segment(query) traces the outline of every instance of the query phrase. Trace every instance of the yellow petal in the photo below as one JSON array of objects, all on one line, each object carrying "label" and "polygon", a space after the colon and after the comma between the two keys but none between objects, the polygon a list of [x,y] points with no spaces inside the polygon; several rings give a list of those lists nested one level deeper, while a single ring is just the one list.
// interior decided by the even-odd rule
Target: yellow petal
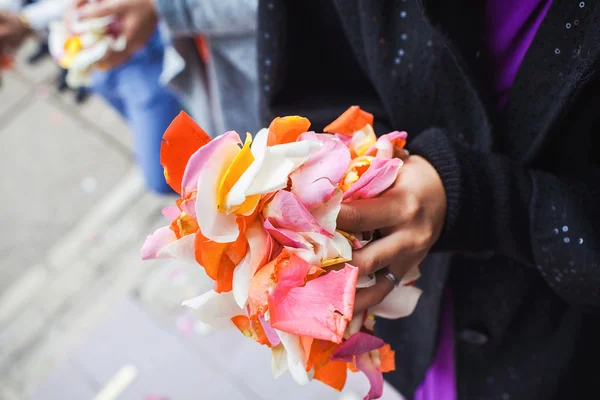
[{"label": "yellow petal", "polygon": [[[219,212],[227,212],[225,204],[227,196],[234,185],[248,168],[254,160],[250,147],[252,140],[250,133],[247,133],[246,139],[244,145],[240,151],[236,156],[226,171],[220,183],[217,198],[217,208]],[[240,207],[245,205],[243,203]]]}]

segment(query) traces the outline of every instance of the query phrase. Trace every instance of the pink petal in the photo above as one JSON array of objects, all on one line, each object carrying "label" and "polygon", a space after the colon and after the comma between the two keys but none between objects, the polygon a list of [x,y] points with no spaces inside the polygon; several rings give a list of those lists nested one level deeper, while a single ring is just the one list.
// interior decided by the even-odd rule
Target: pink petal
[{"label": "pink petal", "polygon": [[225,243],[234,242],[240,234],[235,215],[228,215],[217,210],[217,195],[220,182],[228,167],[239,152],[241,141],[237,133],[229,132],[212,141],[198,150],[189,161],[192,165],[189,170],[189,176],[194,176],[188,181],[184,178],[183,182],[190,184],[197,177],[196,217],[202,234],[207,238],[219,243]]},{"label": "pink petal", "polygon": [[[335,183],[339,182],[350,164],[350,153],[345,144],[332,135],[326,134],[317,134],[313,132],[308,132],[301,135],[298,140],[301,141],[307,140],[320,142],[324,145],[317,153],[310,156],[306,162],[293,173],[290,176],[292,183],[292,191],[308,209],[322,202],[322,199],[314,195],[315,190],[324,190],[315,188],[315,183],[324,179]],[[321,184],[327,187],[323,181]]]},{"label": "pink petal", "polygon": [[147,237],[143,246],[141,250],[141,256],[142,260],[156,259],[159,251],[168,244],[177,240],[175,233],[167,226],[158,229],[151,235]]},{"label": "pink petal", "polygon": [[314,232],[329,236],[333,236],[326,229],[320,226],[311,214],[300,202],[296,196],[289,192],[281,190],[277,193],[263,211],[264,218],[271,219],[272,224],[279,228],[288,229],[297,232]]},{"label": "pink petal", "polygon": [[177,219],[180,216],[181,212],[177,206],[170,206],[162,209],[162,215],[168,219],[169,221],[173,221]]},{"label": "pink petal", "polygon": [[383,394],[383,390],[384,382],[383,375],[374,359],[370,353],[364,353],[356,357],[356,367],[365,374],[370,383],[370,390],[363,400],[379,399]]},{"label": "pink petal", "polygon": [[341,361],[352,362],[354,356],[355,356],[378,349],[385,345],[385,342],[381,339],[367,333],[361,332],[357,332],[341,344],[332,354],[332,360],[337,361]]},{"label": "pink petal", "polygon": [[389,160],[376,158],[371,163],[369,168],[344,194],[344,201],[352,200],[356,200],[376,197],[391,186],[395,181],[397,177],[399,169],[403,164],[402,160],[394,158]]},{"label": "pink petal", "polygon": [[266,321],[263,315],[259,315],[258,318],[269,341],[272,347],[278,346],[281,341],[275,330],[276,329],[273,329],[268,321]]},{"label": "pink petal", "polygon": [[216,138],[199,149],[190,157],[186,166],[182,180],[182,196],[184,198],[197,188],[198,183],[198,179],[202,170],[209,161],[211,155],[218,154],[223,150],[222,147],[225,143],[234,142],[237,144],[242,144],[238,134],[234,132],[228,132]]},{"label": "pink petal", "polygon": [[286,247],[305,249],[309,249],[309,244],[300,234],[291,230],[277,227],[274,218],[267,218],[264,223],[264,228],[277,242]]},{"label": "pink petal", "polygon": [[332,271],[313,280],[300,287],[289,287],[294,285],[285,285],[280,288],[279,282],[269,297],[269,308],[271,323],[274,329],[296,334],[340,343],[349,320],[351,319],[354,302],[356,281],[358,276],[358,268],[346,264],[343,270],[337,271]]},{"label": "pink petal", "polygon": [[369,156],[374,156],[378,158],[390,159],[394,157],[394,152],[396,143],[400,140],[402,141],[406,141],[408,135],[407,132],[394,131],[388,134],[382,136],[378,139],[376,143],[369,148],[365,154]]},{"label": "pink petal", "polygon": [[[332,185],[327,181],[331,185],[331,189],[327,189],[327,196],[323,199],[324,201],[309,207],[309,211],[313,216],[319,225],[325,229],[330,235],[334,234],[336,229],[338,216],[343,198],[343,192],[338,188]],[[314,189],[316,193],[318,186]]]}]

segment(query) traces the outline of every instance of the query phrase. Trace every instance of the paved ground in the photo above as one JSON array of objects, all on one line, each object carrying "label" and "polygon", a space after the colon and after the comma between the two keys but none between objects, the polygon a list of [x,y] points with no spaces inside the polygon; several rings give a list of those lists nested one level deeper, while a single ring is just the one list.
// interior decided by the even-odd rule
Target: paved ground
[{"label": "paved ground", "polygon": [[[17,71],[6,73],[0,93],[0,220],[2,224],[0,250],[0,400],[97,400],[167,398],[171,400],[224,399],[273,400],[284,396],[288,399],[339,399],[340,395],[316,383],[299,389],[287,375],[274,382],[270,375],[269,354],[261,347],[236,333],[205,337],[199,335],[191,318],[180,305],[181,301],[206,289],[210,284],[199,269],[173,262],[140,262],[139,249],[144,237],[163,222],[159,210],[172,199],[159,198],[146,193],[132,163],[130,144],[125,124],[98,99],[92,98],[82,106],[75,106],[71,93],[57,94],[52,85],[56,69],[49,61],[33,67],[19,61]],[[351,391],[366,392],[366,380],[357,374],[350,381],[344,398],[359,398]],[[389,388],[384,399],[399,398]]]}]

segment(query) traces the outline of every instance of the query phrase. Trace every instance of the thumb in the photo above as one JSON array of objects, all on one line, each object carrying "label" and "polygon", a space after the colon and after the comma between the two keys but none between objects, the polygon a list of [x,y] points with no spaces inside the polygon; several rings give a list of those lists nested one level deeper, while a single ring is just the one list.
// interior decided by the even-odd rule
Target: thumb
[{"label": "thumb", "polygon": [[98,2],[88,3],[82,6],[77,9],[77,15],[84,20],[87,19],[100,18],[113,15],[122,13],[126,7],[128,1],[116,0],[103,0],[105,1]]}]

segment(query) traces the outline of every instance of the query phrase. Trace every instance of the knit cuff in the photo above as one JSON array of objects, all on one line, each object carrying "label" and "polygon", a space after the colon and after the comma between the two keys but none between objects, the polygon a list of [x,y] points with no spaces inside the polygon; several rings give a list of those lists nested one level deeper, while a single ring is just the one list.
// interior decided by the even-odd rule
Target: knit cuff
[{"label": "knit cuff", "polygon": [[420,156],[426,159],[436,170],[442,181],[446,193],[447,205],[447,212],[444,227],[441,234],[432,251],[449,251],[454,249],[453,238],[459,220],[463,194],[460,166],[457,152],[451,142],[443,131],[437,128],[432,128],[423,132],[419,135],[409,144],[408,149],[411,154]]}]

